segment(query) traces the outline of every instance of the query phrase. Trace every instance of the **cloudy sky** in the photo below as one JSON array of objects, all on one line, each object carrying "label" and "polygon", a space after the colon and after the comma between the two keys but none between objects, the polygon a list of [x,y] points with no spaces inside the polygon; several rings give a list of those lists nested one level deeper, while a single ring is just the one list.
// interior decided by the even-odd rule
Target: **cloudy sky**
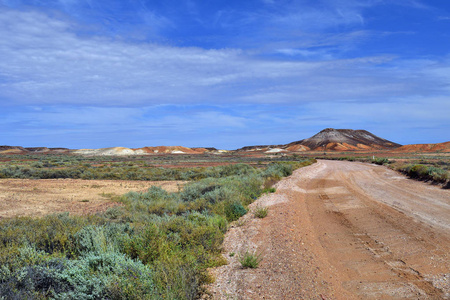
[{"label": "cloudy sky", "polygon": [[365,129],[377,135],[404,144],[450,141],[450,1],[442,0],[112,0],[0,0],[0,145],[42,146],[78,148],[95,148],[115,146],[135,147],[165,145],[204,146],[232,149],[248,145],[286,143],[309,137],[326,127]]}]

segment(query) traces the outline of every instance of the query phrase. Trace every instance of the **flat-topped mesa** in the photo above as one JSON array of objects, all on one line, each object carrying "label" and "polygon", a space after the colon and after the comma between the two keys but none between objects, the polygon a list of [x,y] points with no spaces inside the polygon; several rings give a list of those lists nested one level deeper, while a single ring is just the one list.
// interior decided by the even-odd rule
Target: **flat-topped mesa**
[{"label": "flat-topped mesa", "polygon": [[26,151],[25,148],[24,148],[21,146],[15,146],[1,145],[0,147],[0,151],[7,150],[11,150],[16,149],[24,151]]}]

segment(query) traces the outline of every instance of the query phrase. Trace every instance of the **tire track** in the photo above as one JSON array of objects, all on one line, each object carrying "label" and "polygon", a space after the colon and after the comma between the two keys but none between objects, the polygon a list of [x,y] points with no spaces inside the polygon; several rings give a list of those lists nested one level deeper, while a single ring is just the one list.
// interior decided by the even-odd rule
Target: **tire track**
[{"label": "tire track", "polygon": [[[406,298],[429,299],[449,299],[447,274],[449,265],[446,253],[449,249],[448,237],[428,224],[424,224],[386,204],[382,199],[378,199],[369,193],[371,186],[378,188],[385,179],[379,180],[377,173],[369,165],[327,162],[328,169],[311,182],[308,190],[315,191],[306,199],[311,219],[315,220],[315,230],[320,239],[329,259],[339,271],[342,283],[348,290],[362,298]],[[430,265],[437,256],[444,265],[433,269],[425,265]],[[334,189],[346,189],[347,193],[332,194],[327,192]],[[418,192],[417,199],[426,199],[433,196],[428,194],[424,197]],[[435,284],[436,274],[444,284]],[[354,183],[357,176],[359,184],[364,183],[364,188]],[[424,274],[421,269],[434,275]],[[403,192],[399,188],[396,192]],[[400,199],[405,196],[400,194]]]}]

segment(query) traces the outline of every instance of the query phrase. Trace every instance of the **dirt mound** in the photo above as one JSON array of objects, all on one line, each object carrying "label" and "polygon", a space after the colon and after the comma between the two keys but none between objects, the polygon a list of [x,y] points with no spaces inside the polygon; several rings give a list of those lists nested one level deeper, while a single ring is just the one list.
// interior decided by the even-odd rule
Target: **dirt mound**
[{"label": "dirt mound", "polygon": [[26,147],[25,149],[30,152],[37,152],[42,153],[51,151],[50,150],[50,149],[46,147]]},{"label": "dirt mound", "polygon": [[27,151],[26,149],[20,146],[11,146],[3,145],[1,146],[0,147],[0,154],[19,154],[26,153]]},{"label": "dirt mound", "polygon": [[59,148],[37,147],[30,147],[14,146],[10,146],[2,145],[4,146],[0,146],[0,154],[42,154],[55,154],[66,153],[70,151],[68,148]]},{"label": "dirt mound", "polygon": [[303,145],[298,144],[296,145],[287,146],[286,149],[286,150],[291,151],[307,151],[312,150],[308,147]]},{"label": "dirt mound", "polygon": [[58,148],[49,148],[50,152],[48,152],[52,154],[56,154],[69,153],[70,151],[70,149],[66,148],[56,147]]},{"label": "dirt mound", "polygon": [[201,151],[206,152],[215,152],[220,151],[216,148],[212,147],[193,147],[195,148],[190,148],[196,151],[203,152]]},{"label": "dirt mound", "polygon": [[159,146],[155,147],[146,147],[135,149],[133,150],[137,151],[141,150],[143,153],[148,154],[154,154],[163,153],[168,154],[166,153],[173,154],[199,154],[203,153],[207,151],[205,148],[194,148],[196,149],[180,146]]},{"label": "dirt mound", "polygon": [[264,152],[267,153],[276,153],[287,152],[287,150],[279,148],[272,148]]},{"label": "dirt mound", "polygon": [[253,146],[247,146],[240,148],[234,151],[259,151],[263,152],[268,151],[275,148],[284,149],[286,148],[286,145],[257,145]]},{"label": "dirt mound", "polygon": [[3,145],[1,146],[0,147],[0,151],[8,150],[17,149],[19,150],[26,151],[25,148],[24,148],[20,146],[11,146]]},{"label": "dirt mound", "polygon": [[110,154],[111,156],[118,155],[134,155],[135,153],[133,149],[122,147],[114,147],[110,148],[90,149],[82,149],[73,151],[74,154],[89,155],[109,156]]},{"label": "dirt mound", "polygon": [[405,145],[395,149],[395,152],[446,152],[446,153],[450,152],[450,141],[448,142],[433,144],[417,144]]},{"label": "dirt mound", "polygon": [[87,155],[104,155],[108,156],[109,155],[113,156],[118,155],[136,155],[159,154],[201,154],[207,151],[205,148],[200,148],[192,149],[187,147],[179,146],[158,146],[156,147],[152,147],[134,148],[134,149],[122,147],[118,147],[95,149],[82,149],[73,151],[74,154]]}]

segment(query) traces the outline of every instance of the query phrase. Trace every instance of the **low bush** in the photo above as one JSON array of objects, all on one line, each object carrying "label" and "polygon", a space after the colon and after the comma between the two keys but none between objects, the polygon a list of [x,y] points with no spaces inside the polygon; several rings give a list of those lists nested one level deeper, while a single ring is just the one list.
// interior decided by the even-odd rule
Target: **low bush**
[{"label": "low bush", "polygon": [[262,253],[258,254],[255,252],[252,253],[247,250],[246,252],[238,257],[239,262],[240,262],[242,267],[245,268],[257,268],[262,260]]},{"label": "low bush", "polygon": [[254,212],[254,216],[258,218],[265,218],[268,214],[268,209],[267,207],[263,207],[260,206],[256,207],[256,208]]},{"label": "low bush", "polygon": [[372,160],[371,162],[375,164],[382,165],[389,164],[389,160],[386,158],[380,158],[382,157],[373,159]]},{"label": "low bush", "polygon": [[239,218],[247,213],[247,211],[240,202],[230,202],[225,205],[225,214],[228,221],[233,221],[239,219]]},{"label": "low bush", "polygon": [[276,188],[274,187],[271,187],[263,189],[263,193],[274,193],[276,192]]}]

